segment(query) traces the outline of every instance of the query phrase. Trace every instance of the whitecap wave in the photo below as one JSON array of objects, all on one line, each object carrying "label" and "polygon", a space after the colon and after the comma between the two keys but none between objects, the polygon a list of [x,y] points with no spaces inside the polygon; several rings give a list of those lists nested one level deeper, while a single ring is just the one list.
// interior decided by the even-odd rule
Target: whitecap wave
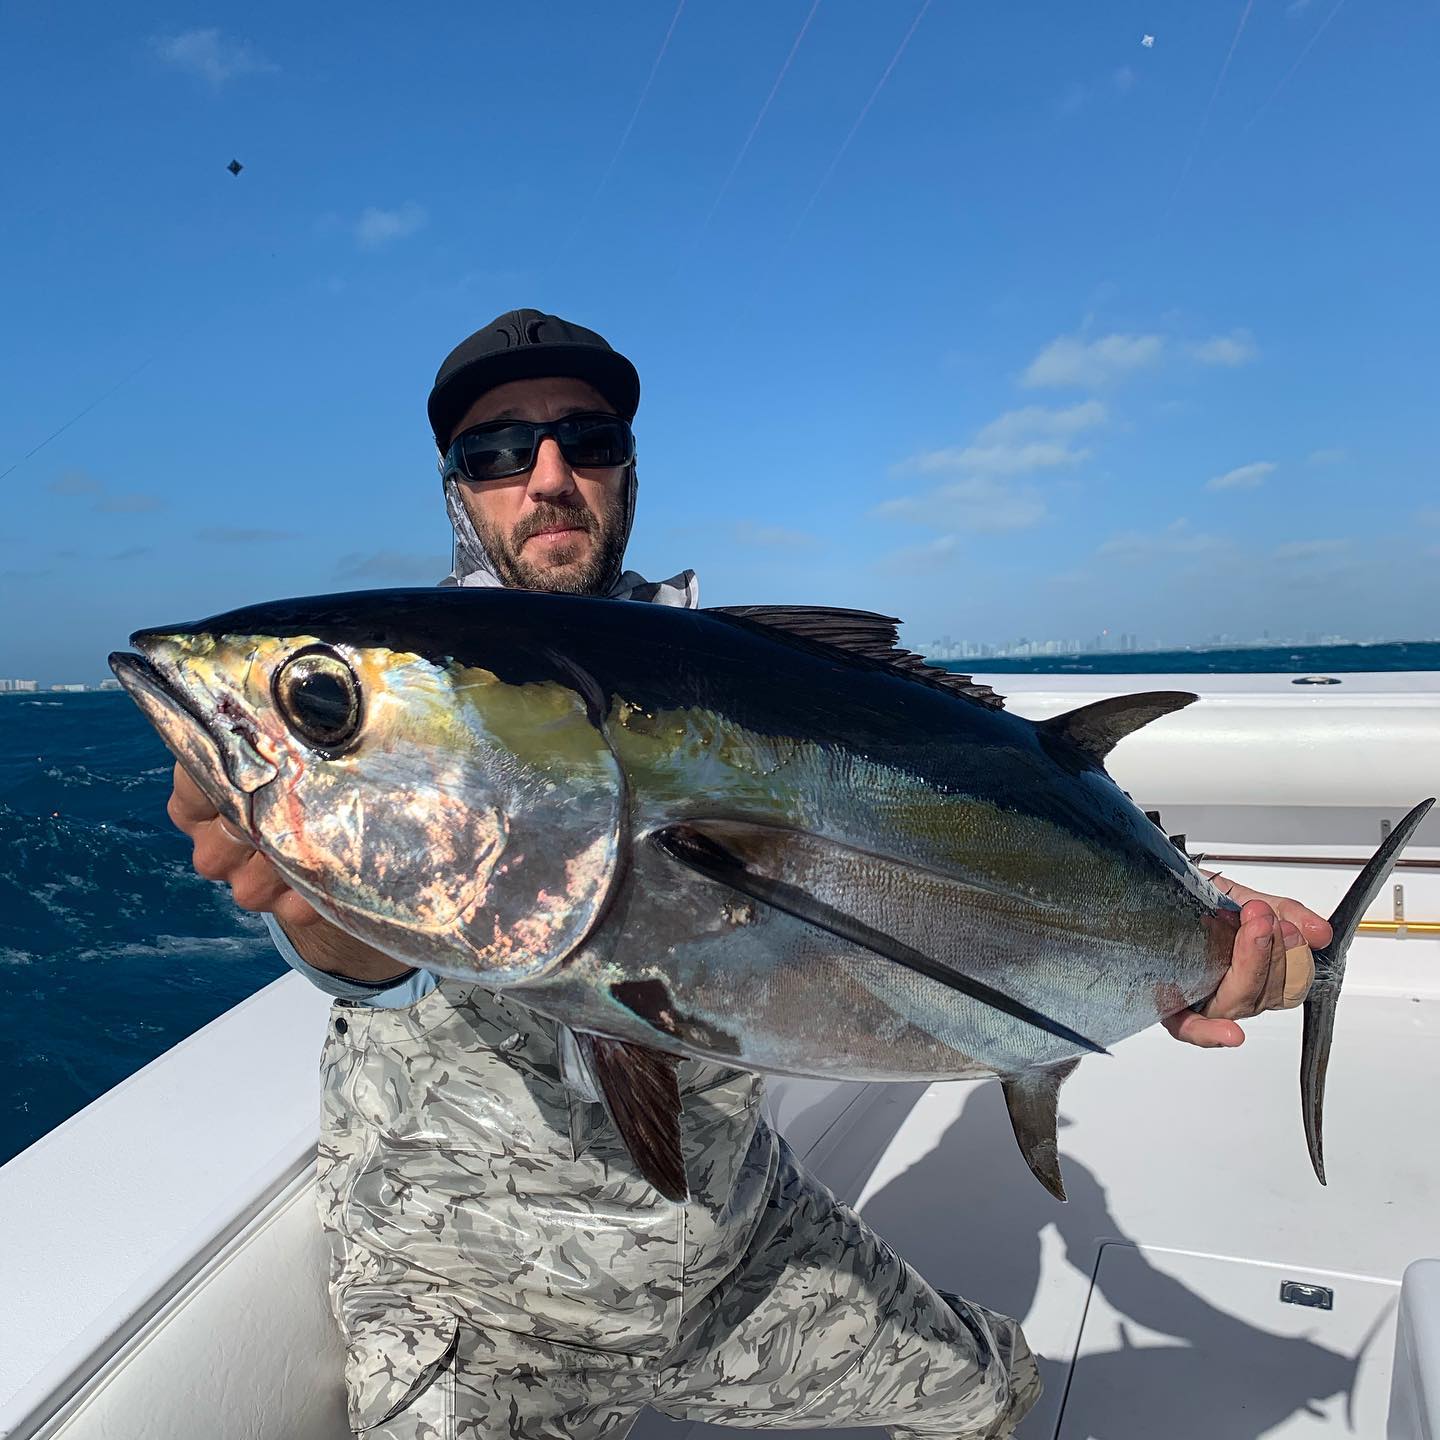
[{"label": "whitecap wave", "polygon": [[87,962],[125,960],[245,961],[263,957],[273,946],[262,925],[261,934],[239,936],[191,936],[157,935],[148,941],[124,941],[95,945],[73,952],[70,958]]}]

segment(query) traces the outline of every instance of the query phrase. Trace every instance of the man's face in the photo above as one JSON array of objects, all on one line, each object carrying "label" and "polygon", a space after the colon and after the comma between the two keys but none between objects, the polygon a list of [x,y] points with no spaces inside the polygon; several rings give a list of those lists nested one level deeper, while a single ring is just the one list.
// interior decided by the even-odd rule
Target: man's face
[{"label": "man's face", "polygon": [[[572,469],[552,437],[542,440],[530,472],[504,480],[477,484],[456,476],[463,503],[505,586],[554,592],[593,594],[617,568],[623,545],[625,467]],[[478,397],[456,426],[454,434],[499,419],[550,421],[575,413],[614,413],[612,406],[589,384],[575,379],[542,378],[505,383]]]}]

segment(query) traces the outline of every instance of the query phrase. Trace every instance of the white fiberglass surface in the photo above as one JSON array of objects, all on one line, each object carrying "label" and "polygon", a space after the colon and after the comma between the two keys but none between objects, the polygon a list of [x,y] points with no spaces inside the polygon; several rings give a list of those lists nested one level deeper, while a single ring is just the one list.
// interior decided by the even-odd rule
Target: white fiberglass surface
[{"label": "white fiberglass surface", "polygon": [[[1136,1435],[1139,1416],[1148,1434],[1172,1440],[1310,1440],[1346,1432],[1369,1438],[1385,1434],[1399,1285],[1395,1282],[1321,1270],[1119,1244],[1103,1245],[1064,1402],[1057,1440],[1117,1440]],[[1328,1302],[1329,1309],[1295,1303],[1296,1294]]]},{"label": "white fiberglass surface", "polygon": [[146,1318],[154,1303],[212,1250],[221,1236],[258,1213],[313,1152],[318,1122],[317,1056],[328,1002],[297,976],[277,981],[132,1076],[0,1169],[0,1214],[5,1220],[5,1243],[0,1248],[0,1295],[4,1296],[0,1351],[0,1435],[47,1397],[73,1389]]}]

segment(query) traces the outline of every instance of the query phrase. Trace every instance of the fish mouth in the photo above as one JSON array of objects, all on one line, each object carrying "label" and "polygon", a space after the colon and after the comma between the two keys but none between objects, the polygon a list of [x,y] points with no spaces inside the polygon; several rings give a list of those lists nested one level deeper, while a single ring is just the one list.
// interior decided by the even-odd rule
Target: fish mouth
[{"label": "fish mouth", "polygon": [[[278,769],[258,751],[254,729],[243,720],[204,715],[185,686],[170,678],[160,665],[144,654],[114,652],[107,658],[112,672],[160,735],[163,741],[222,815],[249,831],[249,796],[277,777]],[[132,636],[132,643],[144,644],[144,636]]]}]

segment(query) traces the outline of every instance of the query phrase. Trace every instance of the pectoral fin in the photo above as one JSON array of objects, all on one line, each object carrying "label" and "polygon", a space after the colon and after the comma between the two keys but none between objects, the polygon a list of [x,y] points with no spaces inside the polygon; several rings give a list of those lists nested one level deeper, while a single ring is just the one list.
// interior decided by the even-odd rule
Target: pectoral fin
[{"label": "pectoral fin", "polygon": [[1016,1140],[1029,1168],[1042,1185],[1060,1202],[1067,1201],[1059,1163],[1057,1132],[1057,1106],[1060,1087],[1080,1063],[1078,1058],[1045,1068],[1029,1070],[1002,1079],[1003,1090]]},{"label": "pectoral fin", "polygon": [[681,1142],[681,1107],[675,1057],[637,1045],[580,1032],[576,1035],[588,1068],[598,1084],[606,1108],[641,1175],[667,1199],[682,1203],[690,1197]]},{"label": "pectoral fin", "polygon": [[1092,1053],[1105,1053],[1102,1048],[1068,1027],[987,984],[938,961],[777,874],[778,865],[768,868],[724,843],[727,831],[737,834],[748,829],[753,840],[759,827],[746,827],[737,822],[688,821],[654,832],[650,839],[669,857],[717,882],[793,916],[1060,1039]]}]

